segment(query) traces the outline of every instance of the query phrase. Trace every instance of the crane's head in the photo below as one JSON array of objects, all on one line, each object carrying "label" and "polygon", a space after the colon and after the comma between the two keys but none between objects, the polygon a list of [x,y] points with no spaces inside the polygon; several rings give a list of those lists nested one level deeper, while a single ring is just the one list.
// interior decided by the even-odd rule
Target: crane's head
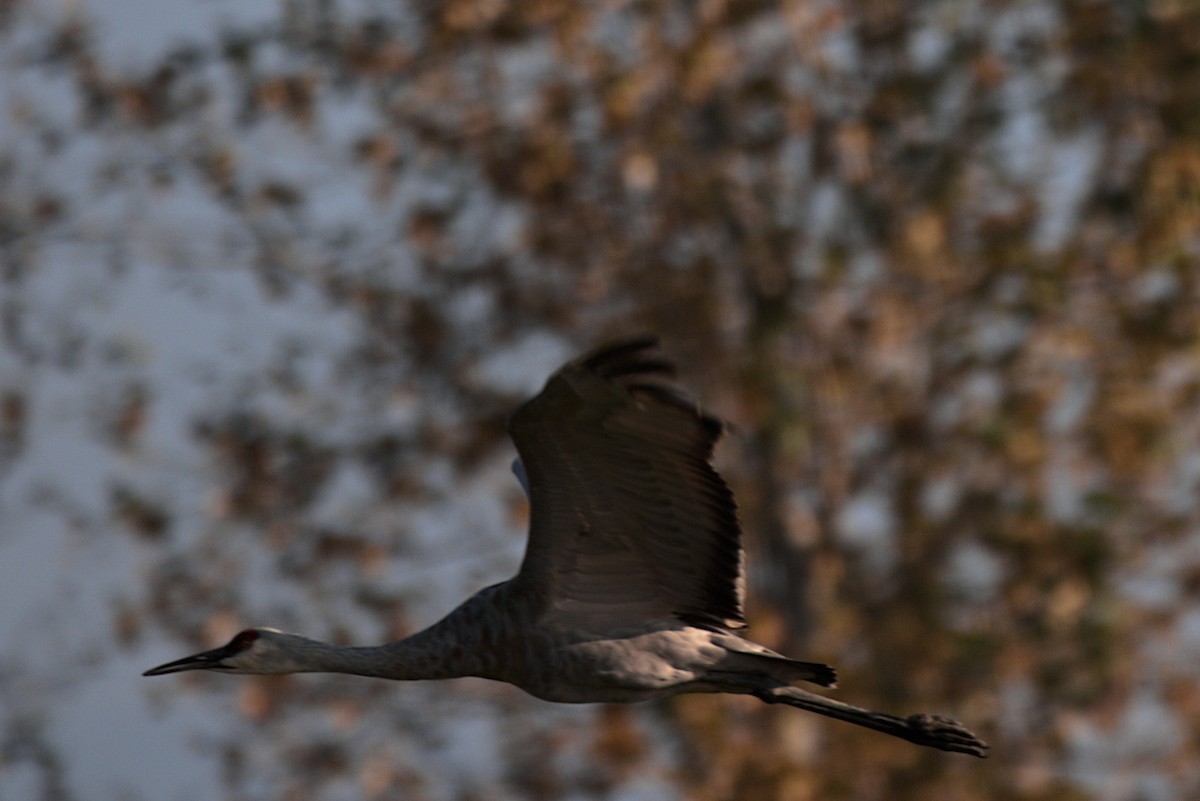
[{"label": "crane's head", "polygon": [[226,645],[164,664],[145,671],[142,676],[153,676],[191,670],[207,670],[230,673],[247,674],[278,674],[294,672],[295,666],[290,658],[288,645],[291,641],[304,639],[269,628],[251,628],[242,631],[232,638]]}]

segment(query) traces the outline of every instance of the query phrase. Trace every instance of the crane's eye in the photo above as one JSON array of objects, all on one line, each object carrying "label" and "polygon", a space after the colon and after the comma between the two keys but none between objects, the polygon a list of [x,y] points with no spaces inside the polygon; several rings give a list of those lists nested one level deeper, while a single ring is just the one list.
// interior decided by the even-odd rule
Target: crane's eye
[{"label": "crane's eye", "polygon": [[248,629],[237,634],[230,643],[230,647],[239,651],[247,649],[259,638],[260,634],[256,630]]}]

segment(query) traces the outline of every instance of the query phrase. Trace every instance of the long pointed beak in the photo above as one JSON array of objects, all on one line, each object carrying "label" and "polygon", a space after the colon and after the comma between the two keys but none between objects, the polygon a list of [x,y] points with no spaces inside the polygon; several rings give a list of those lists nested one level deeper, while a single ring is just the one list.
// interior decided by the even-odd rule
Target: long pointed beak
[{"label": "long pointed beak", "polygon": [[210,670],[228,669],[228,666],[222,664],[221,660],[231,655],[227,645],[222,647],[179,659],[150,669],[144,672],[142,676],[152,676],[161,675],[184,671],[205,669]]}]

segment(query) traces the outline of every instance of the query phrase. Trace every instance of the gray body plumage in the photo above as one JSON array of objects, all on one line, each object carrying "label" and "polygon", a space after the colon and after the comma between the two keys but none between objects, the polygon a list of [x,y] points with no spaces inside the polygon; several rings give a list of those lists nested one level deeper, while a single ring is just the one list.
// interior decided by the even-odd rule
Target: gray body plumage
[{"label": "gray body plumage", "polygon": [[378,647],[340,647],[268,629],[248,629],[224,647],[148,670],[147,676],[198,668],[243,673],[339,672],[401,680],[438,679],[474,676],[508,682],[544,700],[571,703],[636,701],[688,692],[738,692],[824,714],[939,749],[985,756],[988,746],[954,721],[930,715],[897,716],[860,709],[793,686],[798,680],[833,687],[836,673],[825,665],[792,660],[743,638],[744,559],[734,498],[709,461],[723,424],[701,411],[669,382],[674,370],[657,351],[655,340],[643,337],[602,348],[562,367],[539,394],[515,411],[507,426],[520,455],[513,468],[531,503],[529,542],[519,573],[511,580],[481,590],[436,624],[403,640]]}]

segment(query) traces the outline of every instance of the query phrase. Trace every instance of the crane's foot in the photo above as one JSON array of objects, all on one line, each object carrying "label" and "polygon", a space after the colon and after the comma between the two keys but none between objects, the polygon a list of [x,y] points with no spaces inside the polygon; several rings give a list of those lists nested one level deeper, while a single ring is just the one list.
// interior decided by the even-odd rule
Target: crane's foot
[{"label": "crane's foot", "polygon": [[990,746],[955,720],[926,713],[912,714],[904,719],[907,732],[906,738],[914,743],[947,751],[967,754],[981,758],[987,758]]}]

